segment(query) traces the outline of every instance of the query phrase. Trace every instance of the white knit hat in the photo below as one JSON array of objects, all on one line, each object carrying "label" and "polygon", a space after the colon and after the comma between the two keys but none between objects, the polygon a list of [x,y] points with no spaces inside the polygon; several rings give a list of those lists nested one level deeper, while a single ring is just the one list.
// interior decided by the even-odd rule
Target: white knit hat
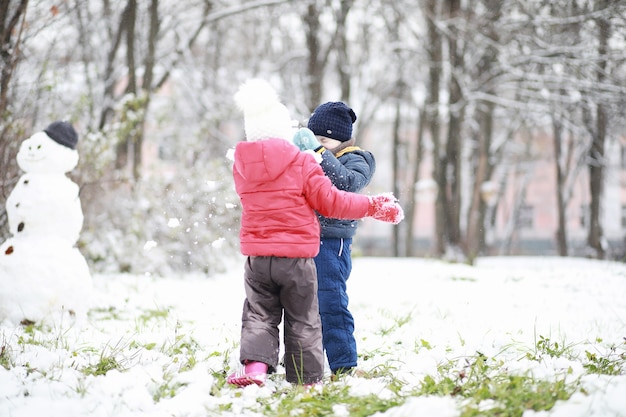
[{"label": "white knit hat", "polygon": [[263,139],[278,138],[290,141],[295,133],[294,121],[290,117],[288,109],[280,102],[276,92],[269,83],[261,79],[250,79],[241,85],[234,98],[237,105],[244,115],[244,127],[247,141],[255,141]]}]

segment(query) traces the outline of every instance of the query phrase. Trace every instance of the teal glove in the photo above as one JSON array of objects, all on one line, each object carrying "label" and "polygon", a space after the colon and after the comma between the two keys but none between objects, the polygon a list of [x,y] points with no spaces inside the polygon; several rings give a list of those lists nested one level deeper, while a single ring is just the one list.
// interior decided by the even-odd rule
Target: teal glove
[{"label": "teal glove", "polygon": [[299,128],[294,135],[293,139],[293,143],[302,151],[310,150],[317,151],[322,147],[320,143],[314,134],[310,129],[306,128]]}]

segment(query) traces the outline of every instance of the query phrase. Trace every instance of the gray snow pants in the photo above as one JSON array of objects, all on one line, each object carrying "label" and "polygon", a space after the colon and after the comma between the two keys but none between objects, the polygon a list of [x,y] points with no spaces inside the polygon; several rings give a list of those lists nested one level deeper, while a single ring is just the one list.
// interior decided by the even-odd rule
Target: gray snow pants
[{"label": "gray snow pants", "polygon": [[318,304],[316,267],[312,258],[257,257],[253,256],[246,259],[244,276],[246,296],[243,307],[240,358],[241,362],[256,361],[267,363],[271,372],[278,366],[279,348],[279,326],[284,311],[284,335],[286,380],[291,383],[308,384],[318,382],[323,378],[324,364],[321,323]]}]

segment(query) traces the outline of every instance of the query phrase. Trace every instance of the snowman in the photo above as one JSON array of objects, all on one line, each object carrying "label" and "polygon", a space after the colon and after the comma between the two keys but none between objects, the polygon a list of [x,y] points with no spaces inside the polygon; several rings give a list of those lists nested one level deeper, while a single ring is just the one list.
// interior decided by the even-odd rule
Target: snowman
[{"label": "snowman", "polygon": [[17,164],[24,172],[6,202],[9,227],[12,236],[0,246],[0,321],[7,320],[16,323],[35,323],[57,318],[68,312],[72,318],[81,318],[86,314],[92,287],[91,276],[85,259],[75,246],[82,228],[83,216],[79,195],[79,187],[64,174],[76,167],[79,157],[76,149],[77,135],[71,124],[58,120],[22,142],[17,155]]}]

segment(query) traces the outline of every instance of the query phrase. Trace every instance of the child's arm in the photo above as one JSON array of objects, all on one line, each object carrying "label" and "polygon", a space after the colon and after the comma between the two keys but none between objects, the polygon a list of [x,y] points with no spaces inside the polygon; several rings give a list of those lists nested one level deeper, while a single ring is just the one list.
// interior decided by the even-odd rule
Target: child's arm
[{"label": "child's arm", "polygon": [[400,222],[404,216],[402,208],[391,193],[369,197],[364,195],[342,191],[336,188],[324,174],[320,166],[312,160],[306,160],[310,162],[305,165],[305,197],[310,206],[324,216],[339,219],[360,219],[366,217],[372,217],[379,220],[396,224]]}]

